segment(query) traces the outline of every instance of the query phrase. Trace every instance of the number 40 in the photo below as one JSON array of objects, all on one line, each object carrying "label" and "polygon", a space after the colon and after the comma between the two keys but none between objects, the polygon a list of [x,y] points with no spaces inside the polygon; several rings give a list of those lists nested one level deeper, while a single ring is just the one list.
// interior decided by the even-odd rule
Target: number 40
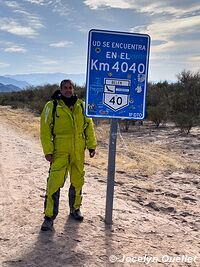
[{"label": "number 40", "polygon": [[111,102],[114,106],[116,102],[117,105],[121,105],[122,103],[122,97],[118,96],[114,96],[109,100],[110,104]]}]

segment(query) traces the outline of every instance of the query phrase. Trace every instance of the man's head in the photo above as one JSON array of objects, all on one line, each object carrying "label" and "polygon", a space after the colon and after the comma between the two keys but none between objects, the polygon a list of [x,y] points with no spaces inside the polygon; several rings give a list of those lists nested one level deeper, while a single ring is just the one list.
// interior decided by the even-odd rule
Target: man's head
[{"label": "man's head", "polygon": [[60,86],[60,91],[63,96],[68,98],[72,96],[73,94],[74,96],[74,85],[72,81],[68,79],[61,81]]}]

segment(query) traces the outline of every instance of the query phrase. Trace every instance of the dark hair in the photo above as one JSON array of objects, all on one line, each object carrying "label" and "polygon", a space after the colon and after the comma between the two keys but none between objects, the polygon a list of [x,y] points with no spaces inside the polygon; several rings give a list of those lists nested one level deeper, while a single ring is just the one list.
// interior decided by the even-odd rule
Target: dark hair
[{"label": "dark hair", "polygon": [[61,81],[60,85],[60,89],[61,89],[64,83],[70,83],[74,88],[74,82],[73,84],[72,80],[68,79],[65,79]]}]

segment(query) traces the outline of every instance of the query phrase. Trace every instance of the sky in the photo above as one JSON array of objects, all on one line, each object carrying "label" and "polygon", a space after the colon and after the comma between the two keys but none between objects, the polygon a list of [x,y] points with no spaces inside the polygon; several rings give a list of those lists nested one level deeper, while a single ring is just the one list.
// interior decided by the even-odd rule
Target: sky
[{"label": "sky", "polygon": [[189,70],[194,72],[199,71],[200,53],[200,4],[199,0],[102,0],[22,0],[14,1],[0,0],[0,75],[6,75],[32,73],[50,73],[57,72],[78,74],[77,73],[86,73],[87,57],[88,33],[90,29],[110,30],[122,32],[139,33],[149,34],[151,38],[149,69],[149,81],[175,81],[177,74],[184,70]]}]

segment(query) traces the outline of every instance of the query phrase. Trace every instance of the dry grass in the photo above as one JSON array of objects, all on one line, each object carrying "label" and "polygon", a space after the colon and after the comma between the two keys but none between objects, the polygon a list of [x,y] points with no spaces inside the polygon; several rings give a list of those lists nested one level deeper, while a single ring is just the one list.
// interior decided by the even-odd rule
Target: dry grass
[{"label": "dry grass", "polygon": [[12,109],[8,107],[0,106],[0,117],[1,121],[9,122],[12,125],[20,130],[23,130],[25,133],[37,138],[39,138],[39,122],[40,118],[35,116],[34,115],[34,114],[27,110],[17,109]]},{"label": "dry grass", "polygon": [[[180,169],[186,169],[189,171],[198,173],[200,168],[198,162],[188,162],[188,160],[182,156],[178,154],[178,151],[172,151],[169,147],[164,144],[159,144],[155,143],[156,139],[156,136],[153,137],[155,141],[148,142],[144,142],[140,139],[136,137],[133,139],[132,137],[124,136],[120,133],[118,136],[116,158],[116,168],[118,171],[122,171],[130,173],[134,173],[139,172],[147,175],[151,175],[159,171],[163,171],[167,170],[174,171]],[[7,122],[33,137],[39,138],[39,117],[35,117],[32,113],[26,110],[8,108],[0,106],[0,119]],[[107,123],[96,127],[96,132],[98,143],[97,155],[94,159],[90,160],[87,154],[86,158],[86,162],[91,165],[95,166],[103,171],[107,170],[109,134],[110,127]]]},{"label": "dry grass", "polygon": [[[137,133],[134,139],[131,135],[120,133],[118,133],[117,145],[116,154],[116,166],[117,170],[126,172],[133,173],[139,172],[145,175],[152,175],[160,171],[167,171],[186,170],[189,172],[199,173],[200,167],[199,162],[191,162],[191,160],[180,154],[180,150],[176,150],[176,145],[171,144],[171,146],[162,141],[158,143],[156,133],[151,132],[151,141],[145,140],[145,135],[143,139],[137,137]],[[109,125],[104,125],[96,128],[98,142],[100,143],[101,156],[105,158],[107,164],[108,143],[109,137]],[[166,135],[162,137],[165,139]],[[102,157],[101,159],[101,165],[102,163]]]},{"label": "dry grass", "polygon": [[[160,170],[185,168],[184,167],[184,163],[181,159],[180,156],[173,152],[171,152],[166,148],[156,144],[144,144],[146,145],[135,143],[137,142],[134,142],[127,145],[127,149],[126,153],[129,158],[131,158],[131,161],[127,162],[124,159],[124,167],[129,169],[133,169],[137,168],[144,171],[144,172],[148,174],[152,174]],[[123,152],[121,148],[121,150],[121,155]]]}]

